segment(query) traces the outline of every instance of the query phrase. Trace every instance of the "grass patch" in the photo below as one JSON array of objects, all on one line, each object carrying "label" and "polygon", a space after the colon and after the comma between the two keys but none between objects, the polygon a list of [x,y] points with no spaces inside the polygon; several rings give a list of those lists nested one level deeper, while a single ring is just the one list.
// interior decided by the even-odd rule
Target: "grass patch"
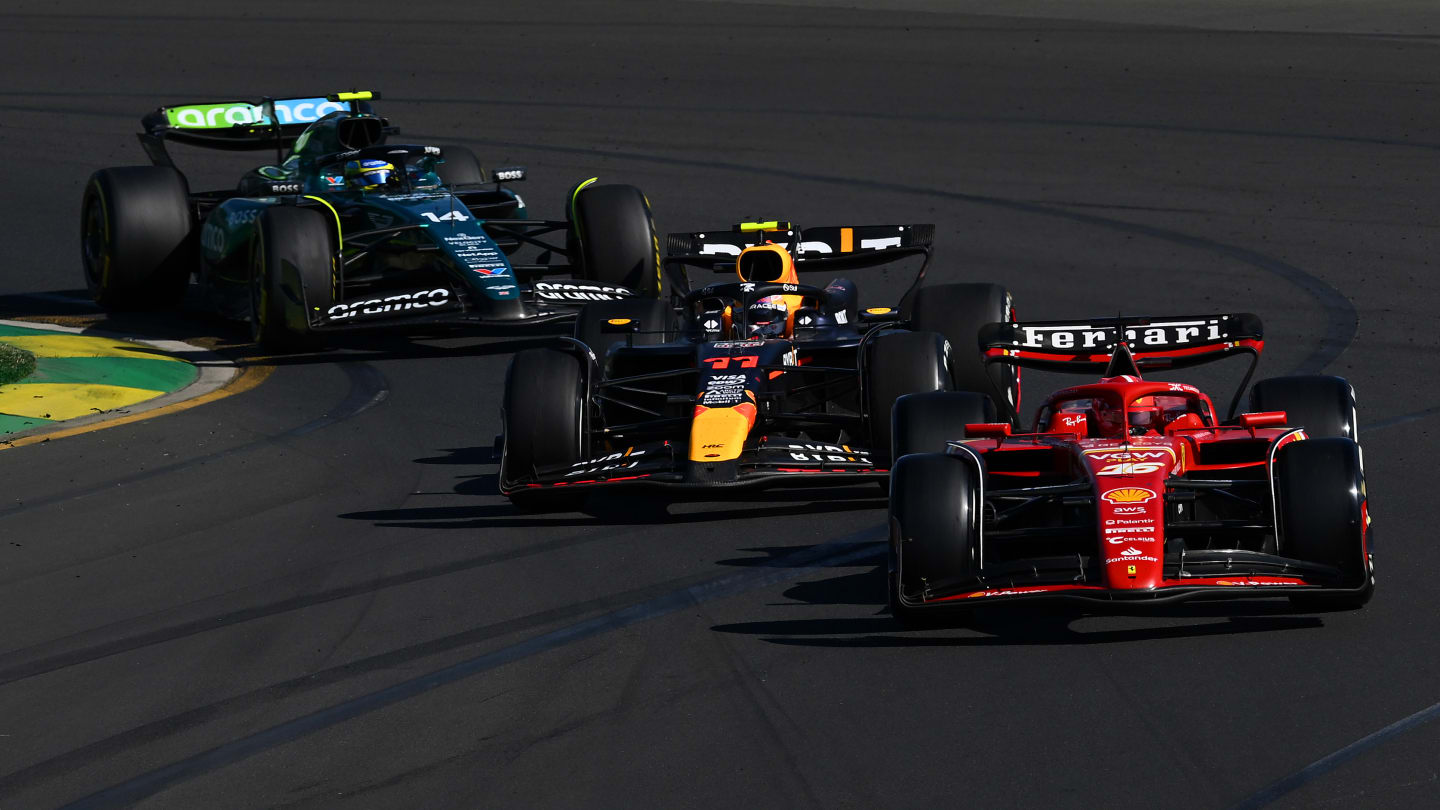
[{"label": "grass patch", "polygon": [[0,342],[0,385],[17,382],[28,376],[35,370],[36,362],[34,354],[4,342]]}]

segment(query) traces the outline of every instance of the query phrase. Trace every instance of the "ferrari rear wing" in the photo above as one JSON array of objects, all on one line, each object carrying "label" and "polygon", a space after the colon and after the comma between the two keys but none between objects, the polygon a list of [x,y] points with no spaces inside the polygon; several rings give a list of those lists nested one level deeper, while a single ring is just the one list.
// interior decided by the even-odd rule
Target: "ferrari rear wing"
[{"label": "ferrari rear wing", "polygon": [[1231,405],[1232,417],[1240,396],[1255,370],[1263,344],[1263,326],[1258,316],[1248,313],[1217,315],[1126,317],[1080,321],[1054,321],[987,324],[979,330],[979,340],[985,363],[1001,363],[1063,373],[1102,373],[1106,376],[1137,374],[1143,370],[1177,369],[1200,365],[1242,353],[1253,358]]},{"label": "ferrari rear wing", "polygon": [[379,93],[370,91],[348,91],[313,97],[274,98],[266,97],[256,101],[241,100],[182,104],[163,106],[142,117],[143,132],[138,136],[147,154],[156,165],[174,165],[164,147],[167,140],[200,147],[227,150],[279,149],[294,142],[307,126],[328,114],[339,111],[372,112],[370,101],[381,97]]},{"label": "ferrari rear wing", "polygon": [[930,224],[898,225],[836,226],[801,229],[788,221],[740,223],[727,230],[668,234],[666,262],[699,267],[724,272],[733,270],[735,258],[745,248],[767,243],[779,244],[787,248],[793,257],[797,271],[866,267],[887,264],[908,256],[922,255],[929,259],[935,226]]}]

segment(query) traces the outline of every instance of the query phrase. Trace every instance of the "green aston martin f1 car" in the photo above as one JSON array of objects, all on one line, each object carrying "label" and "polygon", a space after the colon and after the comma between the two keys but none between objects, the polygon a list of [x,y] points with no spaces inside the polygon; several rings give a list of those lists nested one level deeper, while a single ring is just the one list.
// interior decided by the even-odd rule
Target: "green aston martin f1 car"
[{"label": "green aston martin f1 car", "polygon": [[[505,184],[525,178],[523,166],[486,170],[465,147],[390,143],[398,130],[373,112],[371,92],[349,92],[320,97],[168,106],[145,116],[140,140],[153,165],[97,170],[86,186],[82,207],[82,255],[87,284],[97,303],[108,309],[176,306],[194,274],[205,301],[226,316],[251,322],[255,339],[272,350],[305,350],[321,344],[328,333],[378,329],[425,332],[468,326],[525,325],[572,319],[579,306],[592,301],[661,296],[667,287],[648,201],[637,188],[585,180],[567,194],[564,220],[530,220],[523,199]],[[193,192],[166,149],[167,142],[227,150],[275,149],[275,162],[246,171],[234,189]],[[532,263],[522,264],[511,258],[524,246],[534,247]]]}]

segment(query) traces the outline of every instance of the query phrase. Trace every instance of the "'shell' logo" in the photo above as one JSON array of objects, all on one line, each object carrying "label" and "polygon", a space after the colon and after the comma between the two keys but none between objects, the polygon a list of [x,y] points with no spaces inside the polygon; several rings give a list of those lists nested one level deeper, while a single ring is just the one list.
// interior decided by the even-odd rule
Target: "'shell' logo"
[{"label": "'shell' logo", "polygon": [[1139,487],[1128,487],[1109,490],[1101,495],[1102,499],[1111,504],[1131,504],[1147,502],[1155,497],[1155,493],[1150,489]]}]

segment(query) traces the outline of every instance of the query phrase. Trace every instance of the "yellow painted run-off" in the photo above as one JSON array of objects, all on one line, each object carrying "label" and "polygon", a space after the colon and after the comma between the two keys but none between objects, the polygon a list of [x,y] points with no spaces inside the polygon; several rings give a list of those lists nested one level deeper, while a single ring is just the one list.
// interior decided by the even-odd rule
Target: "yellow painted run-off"
[{"label": "yellow painted run-off", "polygon": [[[142,420],[196,406],[255,387],[268,376],[271,366],[253,366],[240,370],[229,361],[195,345],[170,341],[121,339],[117,337],[84,334],[71,327],[0,320],[0,341],[28,351],[35,356],[35,370],[24,379],[0,387],[0,448],[17,447]],[[72,427],[54,424],[74,420]]]}]

